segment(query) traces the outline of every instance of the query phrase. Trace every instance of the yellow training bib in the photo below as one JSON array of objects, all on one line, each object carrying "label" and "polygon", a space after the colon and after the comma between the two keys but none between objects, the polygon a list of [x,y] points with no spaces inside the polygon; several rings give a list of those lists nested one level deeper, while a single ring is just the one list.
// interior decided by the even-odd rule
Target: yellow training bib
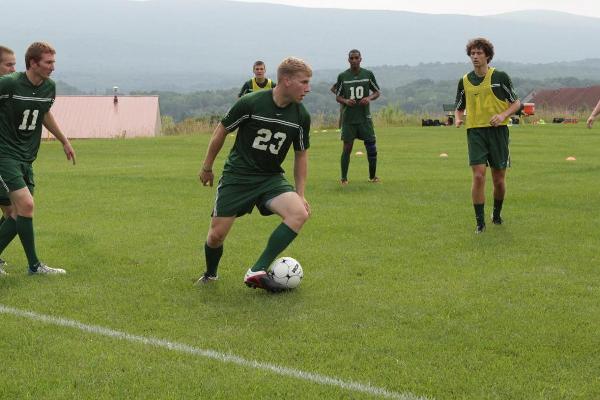
[{"label": "yellow training bib", "polygon": [[[496,97],[492,90],[491,77],[496,68],[489,68],[483,81],[478,85],[471,84],[466,74],[463,76],[463,83],[465,92],[466,106],[466,115],[467,113],[466,126],[467,129],[471,128],[490,127],[490,120],[492,116],[503,112],[507,109],[509,102],[500,100]],[[507,125],[509,118],[508,116],[500,125]]]},{"label": "yellow training bib", "polygon": [[272,83],[271,79],[267,79],[267,82],[265,86],[264,87],[260,87],[256,81],[256,78],[252,78],[251,80],[252,84],[252,91],[255,92],[261,90],[271,89],[272,87]]}]

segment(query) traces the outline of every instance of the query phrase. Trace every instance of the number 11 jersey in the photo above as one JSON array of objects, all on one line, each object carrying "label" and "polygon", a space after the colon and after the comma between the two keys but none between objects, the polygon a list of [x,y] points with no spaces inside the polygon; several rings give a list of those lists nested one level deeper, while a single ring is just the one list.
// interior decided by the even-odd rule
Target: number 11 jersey
[{"label": "number 11 jersey", "polygon": [[32,162],[36,159],[41,141],[42,123],[46,114],[50,109],[55,100],[56,90],[55,83],[49,78],[38,86],[34,86],[29,80],[25,72],[16,72],[11,74],[0,77],[0,158],[9,158],[24,162]]}]

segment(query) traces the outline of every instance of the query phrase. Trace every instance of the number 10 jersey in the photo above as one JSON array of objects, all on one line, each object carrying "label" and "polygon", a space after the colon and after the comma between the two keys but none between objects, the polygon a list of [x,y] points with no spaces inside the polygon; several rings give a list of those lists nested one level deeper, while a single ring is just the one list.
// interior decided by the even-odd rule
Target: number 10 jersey
[{"label": "number 10 jersey", "polygon": [[46,114],[54,103],[56,92],[55,84],[52,80],[48,79],[38,86],[34,86],[29,80],[25,72],[16,72],[11,74],[0,77],[0,158],[9,158],[24,162],[32,162],[36,159],[41,141],[42,123]]},{"label": "number 10 jersey", "polygon": [[278,107],[273,100],[273,90],[265,90],[245,95],[236,102],[221,121],[227,132],[231,132],[238,129],[235,142],[230,152],[224,167],[224,173],[229,173],[245,175],[267,175],[280,174],[284,172],[281,166],[292,144],[295,151],[301,151],[309,148],[310,117],[304,106],[299,103],[292,103],[283,108]]}]

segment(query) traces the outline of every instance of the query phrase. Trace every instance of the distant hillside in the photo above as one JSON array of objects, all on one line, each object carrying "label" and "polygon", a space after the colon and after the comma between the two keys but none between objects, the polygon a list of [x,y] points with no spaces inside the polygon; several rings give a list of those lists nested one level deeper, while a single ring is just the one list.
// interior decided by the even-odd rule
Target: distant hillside
[{"label": "distant hillside", "polygon": [[[600,19],[554,12],[532,11],[481,17],[457,15],[436,15],[389,11],[369,11],[301,8],[259,3],[242,3],[220,0],[152,0],[143,2],[123,0],[55,0],[12,2],[2,9],[2,43],[17,50],[20,60],[27,44],[35,40],[51,41],[58,50],[56,77],[85,91],[101,91],[116,85],[124,91],[151,89],[186,91],[232,87],[251,72],[251,63],[264,58],[272,75],[276,65],[285,56],[296,55],[306,59],[318,70],[338,71],[346,66],[346,54],[349,48],[362,49],[365,65],[414,65],[440,62],[458,64],[455,69],[436,79],[447,79],[462,72],[461,63],[468,61],[463,49],[467,39],[477,36],[488,36],[496,45],[498,66],[502,62],[547,63],[600,57],[597,39],[600,35]],[[389,80],[381,70],[381,81]]]}]

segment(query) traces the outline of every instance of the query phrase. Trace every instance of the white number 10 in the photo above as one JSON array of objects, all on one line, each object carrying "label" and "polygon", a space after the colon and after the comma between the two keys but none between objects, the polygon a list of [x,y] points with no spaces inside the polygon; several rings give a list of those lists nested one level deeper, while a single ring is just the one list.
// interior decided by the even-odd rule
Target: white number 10
[{"label": "white number 10", "polygon": [[362,99],[364,95],[364,87],[360,86],[356,86],[358,87],[350,87],[350,99]]}]

